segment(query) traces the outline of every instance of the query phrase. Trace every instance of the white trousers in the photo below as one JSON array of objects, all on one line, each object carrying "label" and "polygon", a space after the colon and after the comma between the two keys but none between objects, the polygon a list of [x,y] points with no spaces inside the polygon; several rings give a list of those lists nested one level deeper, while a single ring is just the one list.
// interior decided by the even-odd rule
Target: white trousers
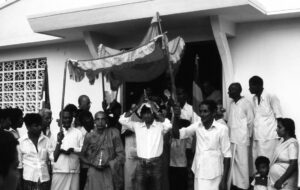
[{"label": "white trousers", "polygon": [[243,189],[248,189],[249,187],[249,154],[249,146],[245,145],[238,145],[234,143],[232,143],[232,153],[233,156],[232,161],[231,171],[232,173],[232,184],[237,187]]},{"label": "white trousers", "polygon": [[222,179],[222,176],[219,176],[213,179],[207,179],[195,178],[194,183],[194,190],[217,190],[219,189],[219,185]]},{"label": "white trousers", "polygon": [[79,174],[67,173],[54,173],[52,177],[51,190],[79,190]]}]

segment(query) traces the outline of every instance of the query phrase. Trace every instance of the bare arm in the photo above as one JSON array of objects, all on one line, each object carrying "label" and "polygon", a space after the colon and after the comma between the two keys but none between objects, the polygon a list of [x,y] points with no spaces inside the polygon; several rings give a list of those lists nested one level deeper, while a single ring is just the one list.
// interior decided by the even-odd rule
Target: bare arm
[{"label": "bare arm", "polygon": [[221,182],[219,186],[219,189],[222,190],[226,190],[227,188],[227,183],[228,177],[230,166],[230,162],[231,158],[229,157],[225,157],[223,161],[224,168],[223,172],[224,171]]},{"label": "bare arm", "polygon": [[55,149],[53,153],[54,158],[54,162],[55,162],[57,161],[60,154],[61,152],[62,154],[61,149],[61,147],[62,141],[64,137],[64,135],[62,131],[58,133],[57,136],[57,143]]}]

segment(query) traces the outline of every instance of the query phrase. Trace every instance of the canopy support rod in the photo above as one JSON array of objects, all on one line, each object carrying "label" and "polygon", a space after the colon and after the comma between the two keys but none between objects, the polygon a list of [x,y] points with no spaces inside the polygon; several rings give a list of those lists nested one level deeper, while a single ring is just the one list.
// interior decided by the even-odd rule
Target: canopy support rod
[{"label": "canopy support rod", "polygon": [[164,33],[163,32],[161,24],[160,15],[159,17],[159,12],[157,12],[157,19],[159,27],[160,32],[163,36],[163,40],[162,41],[163,45],[163,49],[164,47],[167,55],[167,59],[169,68],[170,77],[171,81],[172,93],[173,95],[174,101],[176,104],[178,103],[177,98],[176,92],[175,79],[174,75],[172,62],[170,60],[170,56],[169,49],[166,37]]},{"label": "canopy support rod", "polygon": [[[66,82],[66,78],[67,68],[68,60],[67,62],[66,60],[64,69],[63,84],[62,98],[61,105],[61,112],[64,108],[65,94]],[[62,120],[61,120],[62,118],[60,118],[60,131],[62,131]],[[59,116],[61,117],[61,115]]]},{"label": "canopy support rod", "polygon": [[101,73],[102,77],[102,89],[103,97],[103,101],[106,100],[105,97],[105,85],[104,81],[105,77],[104,78],[104,73],[103,72]]}]

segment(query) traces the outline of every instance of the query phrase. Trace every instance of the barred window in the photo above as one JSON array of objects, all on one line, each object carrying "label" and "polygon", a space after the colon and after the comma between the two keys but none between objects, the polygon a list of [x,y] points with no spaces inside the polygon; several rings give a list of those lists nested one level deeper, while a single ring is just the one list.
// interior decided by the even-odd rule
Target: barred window
[{"label": "barred window", "polygon": [[45,67],[47,63],[47,58],[35,58],[31,59],[0,62],[0,108],[19,107],[24,113],[28,113],[37,112],[41,108],[42,102],[42,91],[45,71]]}]

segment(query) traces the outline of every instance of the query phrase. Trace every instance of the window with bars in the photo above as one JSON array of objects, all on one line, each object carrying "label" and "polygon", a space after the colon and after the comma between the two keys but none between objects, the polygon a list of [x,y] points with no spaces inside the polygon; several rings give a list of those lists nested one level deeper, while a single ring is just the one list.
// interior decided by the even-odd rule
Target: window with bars
[{"label": "window with bars", "polygon": [[37,112],[41,108],[42,102],[42,91],[45,71],[45,67],[47,63],[47,58],[35,58],[31,59],[0,62],[0,108],[19,107],[24,113],[28,113]]}]

